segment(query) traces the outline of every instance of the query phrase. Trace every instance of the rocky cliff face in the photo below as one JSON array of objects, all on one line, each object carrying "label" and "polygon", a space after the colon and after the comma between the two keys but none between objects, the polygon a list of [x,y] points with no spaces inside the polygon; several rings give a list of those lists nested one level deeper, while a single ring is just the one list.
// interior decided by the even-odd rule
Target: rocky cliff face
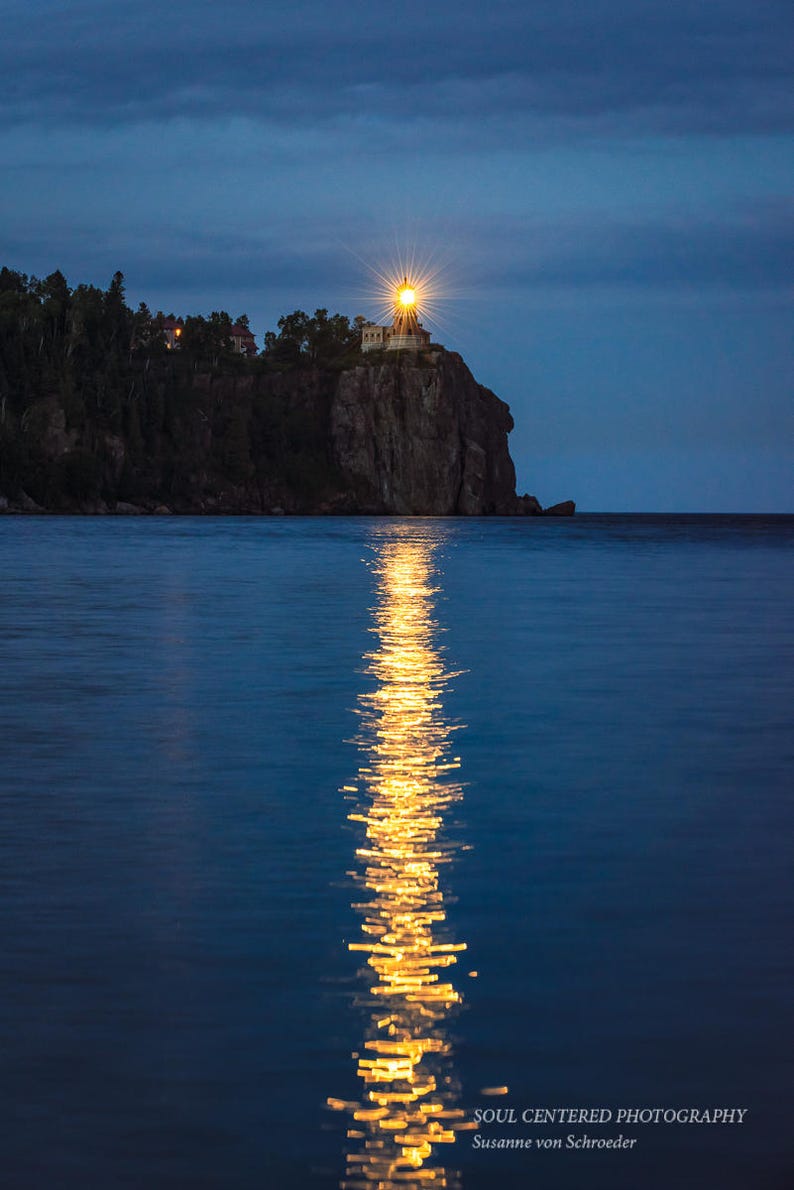
[{"label": "rocky cliff face", "polygon": [[366,362],[340,375],[331,405],[330,432],[335,462],[350,483],[362,511],[399,514],[450,515],[510,514],[517,511],[514,467],[508,451],[507,436],[514,424],[507,405],[490,391],[477,383],[458,354],[439,351],[425,354],[403,353],[395,359],[371,365]]},{"label": "rocky cliff face", "polygon": [[[445,515],[542,515],[543,510],[534,496],[517,497],[507,437],[514,424],[507,405],[473,378],[460,355],[438,349],[360,357],[344,370],[301,368],[286,372],[270,371],[258,361],[210,374],[191,370],[187,360],[171,359],[131,376],[128,404],[105,421],[66,408],[56,394],[42,394],[11,429],[4,427],[0,463],[0,508],[8,511],[238,513]],[[571,515],[572,503],[547,510],[554,515]]]}]

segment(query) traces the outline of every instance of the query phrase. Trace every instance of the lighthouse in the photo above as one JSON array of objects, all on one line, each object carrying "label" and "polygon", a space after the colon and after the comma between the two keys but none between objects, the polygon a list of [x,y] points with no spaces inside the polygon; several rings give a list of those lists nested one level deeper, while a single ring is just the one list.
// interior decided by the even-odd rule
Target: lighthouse
[{"label": "lighthouse", "polygon": [[430,343],[430,333],[423,328],[418,316],[419,296],[416,287],[405,274],[402,282],[397,286],[394,298],[394,316],[391,327],[367,322],[362,326],[362,351],[383,350],[398,350],[402,349],[417,350],[428,347]]}]

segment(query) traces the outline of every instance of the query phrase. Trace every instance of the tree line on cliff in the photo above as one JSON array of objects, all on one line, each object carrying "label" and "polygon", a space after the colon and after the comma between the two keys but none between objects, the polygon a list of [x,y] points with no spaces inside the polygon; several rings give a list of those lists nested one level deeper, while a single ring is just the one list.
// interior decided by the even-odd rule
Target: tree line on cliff
[{"label": "tree line on cliff", "polygon": [[262,354],[249,358],[234,353],[230,332],[233,324],[249,325],[245,313],[234,319],[225,311],[184,318],[178,351],[168,350],[162,312],[152,313],[143,302],[135,311],[126,303],[123,274],[116,272],[106,290],[85,283],[72,288],[59,270],[41,280],[3,267],[0,271],[0,498],[24,491],[35,503],[53,510],[148,495],[153,499],[185,496],[210,470],[215,486],[263,484],[273,491],[321,488],[331,468],[318,397],[309,406],[293,396],[302,389],[300,378],[291,387],[277,382],[284,373],[341,370],[359,359],[360,322],[320,308],[311,316],[299,310],[278,319],[278,330],[265,333]]}]

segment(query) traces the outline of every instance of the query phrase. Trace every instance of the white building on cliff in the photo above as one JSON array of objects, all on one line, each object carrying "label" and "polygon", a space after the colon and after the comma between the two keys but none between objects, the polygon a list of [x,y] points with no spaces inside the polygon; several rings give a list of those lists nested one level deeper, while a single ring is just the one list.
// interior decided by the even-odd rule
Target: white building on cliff
[{"label": "white building on cliff", "polygon": [[362,351],[411,349],[416,350],[428,347],[430,343],[430,334],[422,325],[418,318],[416,290],[409,283],[406,275],[395,296],[395,310],[393,322],[390,326],[367,322],[362,325]]}]

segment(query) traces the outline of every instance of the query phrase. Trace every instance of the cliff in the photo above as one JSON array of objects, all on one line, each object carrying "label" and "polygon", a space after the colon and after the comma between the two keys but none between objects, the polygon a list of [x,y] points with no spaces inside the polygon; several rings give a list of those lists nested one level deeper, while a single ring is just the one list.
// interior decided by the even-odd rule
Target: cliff
[{"label": "cliff", "polygon": [[[41,394],[0,434],[0,507],[10,511],[236,513],[345,513],[443,515],[542,514],[535,497],[516,497],[514,468],[506,441],[514,424],[507,405],[475,380],[459,355],[439,349],[420,353],[354,354],[343,367],[304,367],[272,372],[253,360],[199,372],[176,355],[135,365],[122,406],[99,414],[72,392]],[[558,505],[549,514],[570,515],[573,505]]]},{"label": "cliff", "polygon": [[410,352],[374,365],[364,363],[339,375],[331,408],[330,429],[335,461],[358,494],[359,502],[369,511],[403,514],[456,515],[510,514],[516,511],[515,471],[508,449],[507,436],[514,424],[507,405],[487,389],[477,383],[459,355],[437,350],[418,357]]}]

